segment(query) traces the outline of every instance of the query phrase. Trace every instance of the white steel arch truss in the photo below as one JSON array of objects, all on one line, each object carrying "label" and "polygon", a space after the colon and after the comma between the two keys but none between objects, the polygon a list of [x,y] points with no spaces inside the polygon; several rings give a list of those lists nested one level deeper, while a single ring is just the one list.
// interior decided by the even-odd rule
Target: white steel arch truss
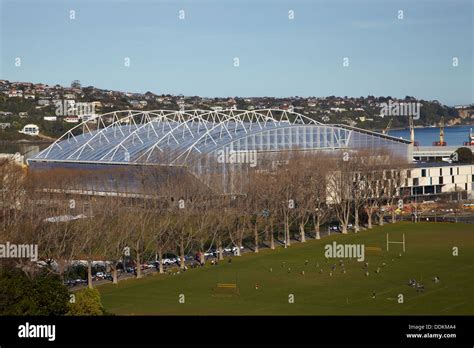
[{"label": "white steel arch truss", "polygon": [[[400,142],[399,139],[342,125],[325,125],[304,115],[292,111],[276,109],[244,110],[229,109],[220,111],[196,109],[183,111],[171,110],[153,110],[147,111],[129,110],[115,111],[96,116],[77,125],[64,134],[47,148],[28,160],[28,162],[57,162],[121,164],[187,165],[190,154],[213,154],[217,150],[234,143],[240,139],[254,139],[258,134],[270,132],[278,143],[278,135],[289,134],[290,144],[299,147],[320,148],[336,148],[347,147],[354,131]],[[309,127],[317,130],[314,136],[308,132]]]}]

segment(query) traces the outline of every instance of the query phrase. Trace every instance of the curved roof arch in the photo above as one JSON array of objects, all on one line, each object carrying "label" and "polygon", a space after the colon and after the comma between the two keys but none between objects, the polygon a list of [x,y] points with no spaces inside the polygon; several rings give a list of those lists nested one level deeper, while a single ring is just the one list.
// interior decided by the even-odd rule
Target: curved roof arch
[{"label": "curved roof arch", "polygon": [[[235,144],[254,142],[253,148],[263,149],[263,142],[276,141],[287,145],[290,141],[295,147],[308,144],[314,148],[340,148],[348,145],[352,132],[357,131],[369,133],[373,136],[389,138],[393,141],[401,141],[396,138],[341,125],[325,125],[297,112],[277,109],[241,110],[230,109],[222,110],[205,110],[198,109],[181,111],[171,110],[130,110],[116,111],[94,116],[75,126],[64,134],[47,148],[28,160],[35,162],[69,162],[115,164],[143,164],[186,165],[189,155],[193,153],[200,154],[212,154],[217,150]],[[268,140],[263,138],[263,133],[269,136]]]}]

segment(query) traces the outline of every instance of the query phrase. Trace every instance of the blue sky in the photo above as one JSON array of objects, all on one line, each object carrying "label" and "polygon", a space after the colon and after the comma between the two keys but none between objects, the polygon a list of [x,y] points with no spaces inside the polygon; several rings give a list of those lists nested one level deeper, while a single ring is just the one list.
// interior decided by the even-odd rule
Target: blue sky
[{"label": "blue sky", "polygon": [[[84,85],[133,92],[147,92],[210,96],[354,96],[378,95],[402,97],[409,95],[426,99],[437,99],[449,105],[474,102],[473,53],[473,0],[194,0],[190,1],[168,0],[0,0],[1,29],[0,78],[15,81],[28,81],[67,85],[76,78]],[[453,56],[459,59],[459,67],[452,67]],[[21,57],[21,67],[15,67],[15,57]],[[123,66],[125,57],[130,57],[130,67]],[[349,67],[343,67],[343,57],[349,58]],[[179,19],[179,10],[184,10],[185,20]],[[234,67],[234,57],[239,59],[240,67]],[[70,10],[74,10],[76,19],[70,20]],[[403,11],[403,19],[397,19],[399,9]],[[289,19],[289,10],[294,11],[294,19]]]}]

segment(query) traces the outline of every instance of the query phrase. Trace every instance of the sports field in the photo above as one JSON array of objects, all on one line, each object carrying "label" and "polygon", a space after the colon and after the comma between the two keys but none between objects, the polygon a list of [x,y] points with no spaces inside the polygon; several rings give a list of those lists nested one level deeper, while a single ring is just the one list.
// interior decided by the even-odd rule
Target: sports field
[{"label": "sports field", "polygon": [[[311,240],[304,244],[298,243],[287,249],[262,250],[257,254],[246,254],[241,257],[234,257],[232,263],[222,262],[218,265],[195,269],[176,275],[157,275],[138,280],[134,279],[121,282],[116,286],[109,284],[99,287],[103,304],[108,312],[125,315],[334,315],[412,315],[418,314],[437,315],[474,315],[474,226],[467,224],[429,223],[398,223],[354,234],[329,236],[318,241]],[[340,263],[340,258],[326,259],[324,255],[324,245],[334,242],[345,244],[363,244],[370,249],[379,248],[383,251],[366,250],[364,262],[358,262],[354,259],[342,259],[343,267]],[[388,231],[391,241],[401,241],[403,232],[406,238],[406,252],[402,254],[402,244],[390,244],[390,251],[386,252],[386,235]],[[424,293],[407,284],[409,279],[414,279],[424,286]],[[459,249],[459,256],[453,256],[453,246]],[[403,294],[403,303],[399,303],[399,294]],[[432,279],[436,276],[440,278],[437,284]],[[220,289],[217,284],[229,284]],[[234,290],[230,284],[237,284]],[[330,273],[336,263],[335,270]],[[367,270],[364,263],[368,262]]]}]

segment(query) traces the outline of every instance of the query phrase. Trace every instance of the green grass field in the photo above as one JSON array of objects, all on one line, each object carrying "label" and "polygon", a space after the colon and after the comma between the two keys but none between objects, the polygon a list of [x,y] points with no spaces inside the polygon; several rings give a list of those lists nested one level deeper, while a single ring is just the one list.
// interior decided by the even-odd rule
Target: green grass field
[{"label": "green grass field", "polygon": [[[99,287],[106,311],[122,315],[416,315],[474,315],[474,226],[466,224],[422,223],[398,223],[355,234],[329,236],[318,241],[311,240],[304,244],[294,244],[289,249],[262,250],[257,254],[246,254],[240,258],[234,257],[232,263],[222,262],[218,265],[195,269],[176,275],[156,275],[141,279],[126,280],[117,285],[109,284]],[[369,276],[365,276],[364,262],[343,259],[347,273],[343,274],[338,259],[325,259],[324,246],[334,240],[338,243],[357,244],[383,248],[381,253],[366,251],[366,260],[369,264]],[[240,294],[222,294],[213,290],[218,283],[236,283]],[[404,232],[406,237],[406,253],[399,257],[403,246],[395,244],[390,245],[390,251],[386,252],[386,232],[390,233],[390,240],[401,240]],[[407,285],[408,279],[415,279],[425,286],[424,293],[417,293],[416,289]],[[399,304],[396,297],[403,293],[405,303]],[[337,267],[331,278],[328,273],[335,262]],[[185,303],[178,303],[180,293],[185,295]],[[459,247],[459,256],[453,256],[453,247]],[[436,285],[431,279],[437,275],[441,280]],[[289,303],[289,294],[294,294],[294,303]],[[371,298],[374,291],[377,298]],[[379,273],[374,272],[377,268],[381,269]]]}]

